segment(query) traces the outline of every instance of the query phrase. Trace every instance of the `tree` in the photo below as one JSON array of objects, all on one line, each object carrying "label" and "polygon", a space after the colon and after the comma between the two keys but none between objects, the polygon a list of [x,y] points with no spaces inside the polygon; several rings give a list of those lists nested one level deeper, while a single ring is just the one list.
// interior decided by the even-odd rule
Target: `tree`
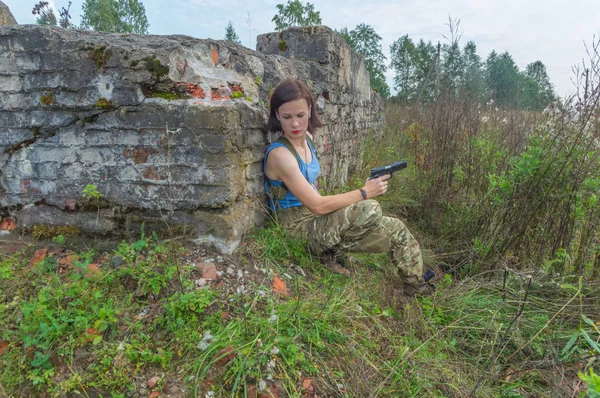
[{"label": "tree", "polygon": [[375,31],[372,26],[361,23],[351,31],[346,28],[341,29],[338,34],[343,37],[348,44],[354,51],[363,56],[366,69],[370,72],[371,87],[379,92],[383,98],[388,98],[390,94],[390,90],[385,79],[385,73],[386,69],[385,62],[386,58],[383,54],[380,42],[381,38]]},{"label": "tree", "polygon": [[556,99],[555,94],[544,64],[540,60],[527,65],[524,74],[521,85],[521,94],[523,98],[523,106],[530,109],[540,110]]},{"label": "tree", "polygon": [[81,19],[82,28],[105,32],[147,34],[149,26],[145,12],[145,8],[140,0],[85,0],[82,8],[83,12]]},{"label": "tree", "polygon": [[486,61],[486,85],[491,98],[500,106],[515,108],[520,105],[520,101],[518,88],[521,75],[511,55],[507,51],[499,55],[493,50],[489,55]]},{"label": "tree", "polygon": [[314,4],[308,2],[304,6],[300,0],[288,0],[287,4],[277,4],[276,6],[278,13],[273,17],[272,22],[275,22],[276,26],[276,31],[281,31],[293,26],[309,26],[320,25],[322,21],[321,22],[320,12],[314,10]]},{"label": "tree", "polygon": [[446,44],[441,48],[443,61],[441,61],[440,70],[441,75],[440,82],[440,89],[449,94],[456,95],[462,86],[463,82],[465,69],[464,60],[462,56],[458,41],[454,41],[450,44]]},{"label": "tree", "polygon": [[430,42],[426,42],[421,39],[417,45],[406,35],[392,43],[390,47],[391,68],[395,70],[394,83],[394,88],[398,91],[397,98],[403,101],[410,101],[431,102],[435,97],[435,65],[437,56],[435,47]]},{"label": "tree", "polygon": [[483,67],[480,56],[477,53],[477,49],[475,44],[472,40],[466,43],[463,49],[463,55],[464,77],[462,88],[462,92],[471,99],[477,101],[481,100],[485,90],[485,83]]},{"label": "tree", "polygon": [[393,79],[394,83],[394,87],[397,91],[397,98],[403,101],[407,101],[415,97],[416,91],[415,71],[416,67],[415,62],[416,47],[408,35],[405,35],[391,44],[390,49],[390,54],[391,60],[390,67],[395,71],[395,75]]},{"label": "tree", "polygon": [[439,69],[437,72],[439,78],[436,83],[437,85],[438,95],[440,92],[453,97],[459,94],[464,78],[465,67],[464,63],[465,61],[461,53],[459,42],[462,35],[459,31],[460,23],[460,18],[453,19],[449,17],[448,25],[449,29],[449,36],[443,36],[450,42],[441,46],[441,51],[439,63]]},{"label": "tree", "polygon": [[225,40],[228,40],[240,45],[242,44],[240,39],[234,29],[231,21],[229,21],[229,23],[226,28],[225,33]]}]

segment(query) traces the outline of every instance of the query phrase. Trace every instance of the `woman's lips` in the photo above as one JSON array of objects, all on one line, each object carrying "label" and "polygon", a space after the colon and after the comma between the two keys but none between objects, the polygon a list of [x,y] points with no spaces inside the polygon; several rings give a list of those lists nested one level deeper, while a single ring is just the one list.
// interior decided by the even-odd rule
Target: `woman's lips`
[{"label": "woman's lips", "polygon": [[298,134],[302,131],[298,130],[295,130],[291,132],[294,134]]}]

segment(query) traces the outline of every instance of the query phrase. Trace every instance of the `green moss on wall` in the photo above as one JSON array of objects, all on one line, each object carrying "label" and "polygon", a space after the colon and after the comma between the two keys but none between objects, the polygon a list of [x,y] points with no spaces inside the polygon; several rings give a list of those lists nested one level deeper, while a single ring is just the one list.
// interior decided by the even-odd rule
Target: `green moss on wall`
[{"label": "green moss on wall", "polygon": [[25,233],[30,235],[34,238],[39,239],[51,239],[60,235],[65,236],[76,236],[80,234],[80,230],[76,227],[71,225],[65,226],[57,226],[41,224],[37,224],[30,228],[25,228]]},{"label": "green moss on wall", "polygon": [[167,100],[175,100],[186,99],[189,97],[182,93],[164,92],[150,92],[147,97],[150,98],[161,98]]},{"label": "green moss on wall", "polygon": [[112,50],[106,46],[102,46],[89,51],[89,57],[95,64],[98,69],[105,69],[109,61],[112,56]]},{"label": "green moss on wall", "polygon": [[163,64],[155,57],[149,57],[145,59],[146,68],[152,75],[153,79],[158,81],[162,79],[163,77],[168,75],[169,71],[169,67]]},{"label": "green moss on wall", "polygon": [[278,43],[278,48],[281,52],[285,52],[288,50],[288,46],[287,42],[283,39],[281,38]]},{"label": "green moss on wall", "polygon": [[109,110],[115,108],[114,104],[110,101],[103,97],[96,102],[95,107],[97,108]]},{"label": "green moss on wall", "polygon": [[40,98],[40,101],[43,105],[48,106],[54,103],[55,99],[54,94],[52,93],[50,93],[46,95],[42,95]]}]

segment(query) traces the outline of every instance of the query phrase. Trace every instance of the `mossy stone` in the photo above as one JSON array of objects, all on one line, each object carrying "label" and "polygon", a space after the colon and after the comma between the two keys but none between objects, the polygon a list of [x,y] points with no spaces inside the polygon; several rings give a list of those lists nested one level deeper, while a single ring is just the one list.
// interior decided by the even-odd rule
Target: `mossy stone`
[{"label": "mossy stone", "polygon": [[169,73],[169,67],[162,64],[159,60],[154,57],[149,57],[145,59],[146,65],[146,69],[152,74],[152,78],[158,81],[160,80]]},{"label": "mossy stone", "polygon": [[102,68],[106,68],[108,62],[112,56],[112,50],[106,46],[102,46],[94,49],[90,51],[89,56],[90,58],[95,64],[98,69]]},{"label": "mossy stone", "polygon": [[285,52],[288,50],[288,46],[287,42],[283,39],[280,39],[277,46],[278,46],[278,48],[281,52]]},{"label": "mossy stone", "polygon": [[54,103],[55,99],[54,94],[52,93],[49,94],[40,96],[40,102],[44,105],[48,106]]},{"label": "mossy stone", "polygon": [[110,101],[103,97],[96,102],[95,107],[97,108],[109,110],[115,108],[114,104]]}]

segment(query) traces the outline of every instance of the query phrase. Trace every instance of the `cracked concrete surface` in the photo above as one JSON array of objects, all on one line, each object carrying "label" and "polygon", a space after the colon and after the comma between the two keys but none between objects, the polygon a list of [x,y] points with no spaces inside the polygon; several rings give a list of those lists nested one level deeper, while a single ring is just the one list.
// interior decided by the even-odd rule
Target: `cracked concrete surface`
[{"label": "cracked concrete surface", "polygon": [[[352,53],[336,33],[325,27],[310,30],[294,29],[284,32],[291,48],[285,55],[265,46],[261,53],[227,42],[179,36],[122,35],[70,30],[46,26],[14,26],[0,28],[0,216],[14,216],[22,231],[35,225],[75,225],[84,233],[120,236],[137,233],[143,221],[147,230],[190,230],[194,239],[231,253],[245,232],[262,221],[263,203],[262,159],[270,138],[262,132],[267,116],[268,93],[283,77],[294,76],[307,80],[315,92],[325,124],[318,139],[325,180],[329,186],[345,184],[349,169],[356,166],[360,140],[368,130],[382,128],[382,100],[369,88],[369,79],[362,58]],[[93,206],[81,195],[87,184],[94,184],[103,197],[101,207]],[[242,99],[229,98],[233,90],[242,90]],[[258,39],[259,44],[269,42],[267,34]]]}]

